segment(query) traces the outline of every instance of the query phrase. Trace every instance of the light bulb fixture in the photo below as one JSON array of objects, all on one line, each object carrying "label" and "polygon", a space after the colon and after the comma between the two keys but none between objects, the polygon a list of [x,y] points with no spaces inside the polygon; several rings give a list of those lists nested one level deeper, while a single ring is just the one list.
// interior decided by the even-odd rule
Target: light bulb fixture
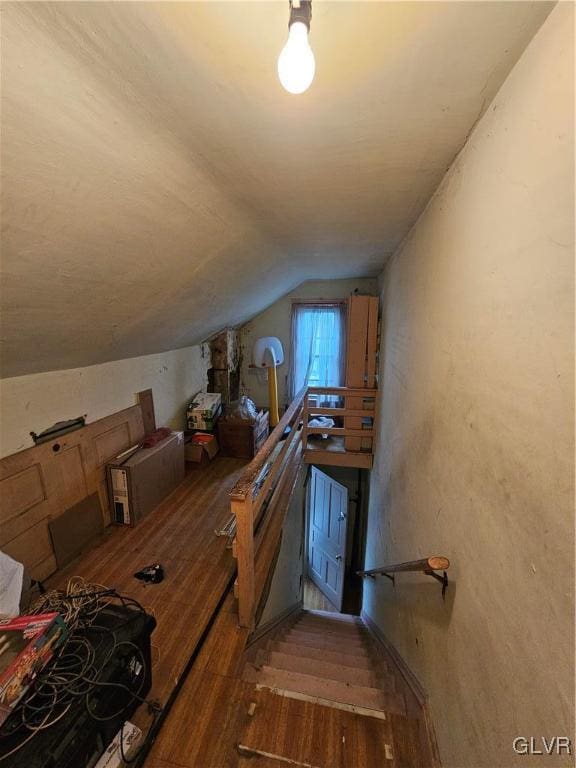
[{"label": "light bulb fixture", "polygon": [[292,94],[300,94],[307,90],[313,80],[315,72],[315,59],[308,40],[311,17],[311,0],[290,0],[289,34],[288,39],[278,58],[278,76],[283,87]]}]

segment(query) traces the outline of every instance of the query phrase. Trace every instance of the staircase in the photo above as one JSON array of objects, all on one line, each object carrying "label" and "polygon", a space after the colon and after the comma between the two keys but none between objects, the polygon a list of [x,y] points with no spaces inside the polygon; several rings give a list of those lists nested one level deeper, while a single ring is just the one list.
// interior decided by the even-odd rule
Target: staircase
[{"label": "staircase", "polygon": [[258,650],[244,666],[243,680],[291,698],[297,698],[382,719],[388,714],[406,715],[406,702],[403,694],[396,689],[396,680],[380,646],[376,644],[360,618],[342,614],[308,610],[301,613],[289,626],[282,628]]}]

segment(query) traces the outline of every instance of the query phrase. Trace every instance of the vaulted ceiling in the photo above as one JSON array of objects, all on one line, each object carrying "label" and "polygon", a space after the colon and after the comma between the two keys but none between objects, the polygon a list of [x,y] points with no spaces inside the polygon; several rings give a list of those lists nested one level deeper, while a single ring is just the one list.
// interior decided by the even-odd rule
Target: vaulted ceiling
[{"label": "vaulted ceiling", "polygon": [[325,2],[314,0],[311,39],[318,71],[311,89],[299,97],[284,92],[276,77],[276,58],[287,37],[287,2],[142,2],[4,3],[2,34],[2,376],[80,366],[180,347],[201,341],[221,327],[242,322],[306,279],[376,275],[419,215],[474,124],[553,5],[546,2]]}]

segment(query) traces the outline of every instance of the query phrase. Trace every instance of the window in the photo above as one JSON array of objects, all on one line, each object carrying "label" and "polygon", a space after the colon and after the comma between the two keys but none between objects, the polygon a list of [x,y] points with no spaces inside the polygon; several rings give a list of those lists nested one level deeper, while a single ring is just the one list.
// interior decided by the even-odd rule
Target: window
[{"label": "window", "polygon": [[289,383],[291,399],[305,386],[344,386],[344,376],[346,333],[345,327],[346,315],[346,304],[341,301],[329,304],[297,303],[293,304]]}]

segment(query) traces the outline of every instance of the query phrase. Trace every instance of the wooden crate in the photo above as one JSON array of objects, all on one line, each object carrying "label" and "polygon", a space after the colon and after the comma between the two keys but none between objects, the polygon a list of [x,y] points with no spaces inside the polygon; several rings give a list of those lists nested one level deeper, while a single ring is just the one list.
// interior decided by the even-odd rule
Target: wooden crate
[{"label": "wooden crate", "polygon": [[249,459],[253,458],[268,436],[269,428],[269,412],[263,410],[258,413],[257,423],[250,423],[239,420],[237,421],[220,419],[218,423],[218,438],[221,454],[225,456]]}]

